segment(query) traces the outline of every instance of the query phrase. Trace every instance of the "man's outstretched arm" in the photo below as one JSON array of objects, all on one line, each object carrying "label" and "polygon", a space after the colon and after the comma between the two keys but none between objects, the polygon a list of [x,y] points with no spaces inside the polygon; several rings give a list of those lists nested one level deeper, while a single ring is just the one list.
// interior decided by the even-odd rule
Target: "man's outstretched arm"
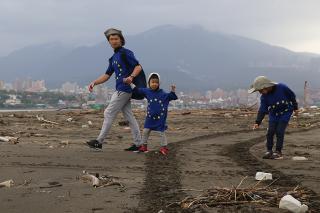
[{"label": "man's outstretched arm", "polygon": [[104,74],[102,75],[92,82],[89,86],[89,91],[92,92],[94,87],[95,86],[103,83],[107,81],[108,81],[108,80],[110,77],[110,75],[106,74]]}]

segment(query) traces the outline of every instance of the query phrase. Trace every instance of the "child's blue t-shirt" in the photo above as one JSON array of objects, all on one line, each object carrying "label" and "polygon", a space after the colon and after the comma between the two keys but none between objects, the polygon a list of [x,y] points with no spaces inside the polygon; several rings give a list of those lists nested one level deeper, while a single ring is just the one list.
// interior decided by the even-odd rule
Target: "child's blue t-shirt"
[{"label": "child's blue t-shirt", "polygon": [[159,89],[155,91],[149,88],[135,88],[135,91],[136,90],[146,98],[148,102],[147,111],[144,127],[152,130],[164,132],[167,128],[166,121],[168,110],[169,103],[172,99],[173,100],[179,99],[178,98],[174,92],[167,93],[165,92],[161,89]]},{"label": "child's blue t-shirt", "polygon": [[123,79],[131,75],[132,72],[134,68],[138,65],[139,65],[139,62],[135,57],[133,52],[125,48],[121,47],[115,51],[113,55],[109,60],[109,65],[105,73],[111,76],[114,72],[115,73],[116,85],[116,90],[125,92],[130,93],[132,92],[131,86],[123,82]]},{"label": "child's blue t-shirt", "polygon": [[269,114],[269,122],[273,122],[280,121],[289,122],[290,119],[293,112],[293,110],[297,109],[296,97],[293,91],[286,86],[285,84],[280,83],[276,85],[275,86],[273,90],[273,91],[263,95],[260,96],[261,104],[259,109],[259,113]]}]

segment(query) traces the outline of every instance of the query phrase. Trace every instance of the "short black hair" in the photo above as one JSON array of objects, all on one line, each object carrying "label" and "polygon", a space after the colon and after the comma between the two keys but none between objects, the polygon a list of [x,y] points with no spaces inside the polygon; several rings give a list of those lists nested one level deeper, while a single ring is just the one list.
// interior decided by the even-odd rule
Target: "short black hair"
[{"label": "short black hair", "polygon": [[109,41],[110,36],[113,35],[117,35],[121,38],[120,39],[123,47],[125,44],[125,40],[122,34],[111,34],[107,36],[107,40]]}]

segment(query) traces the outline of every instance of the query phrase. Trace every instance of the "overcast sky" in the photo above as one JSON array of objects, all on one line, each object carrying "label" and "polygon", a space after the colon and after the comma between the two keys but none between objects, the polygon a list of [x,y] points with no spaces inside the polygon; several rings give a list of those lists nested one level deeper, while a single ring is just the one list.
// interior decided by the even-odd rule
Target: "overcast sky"
[{"label": "overcast sky", "polygon": [[209,30],[235,34],[263,41],[268,43],[285,47],[295,51],[303,51],[320,53],[320,0],[314,0],[194,0],[73,0],[0,0],[0,57],[18,49],[30,45],[56,41],[74,45],[91,45],[104,40],[103,31],[109,27],[121,28],[125,34],[135,34],[160,25],[171,24],[180,26],[201,25]]}]

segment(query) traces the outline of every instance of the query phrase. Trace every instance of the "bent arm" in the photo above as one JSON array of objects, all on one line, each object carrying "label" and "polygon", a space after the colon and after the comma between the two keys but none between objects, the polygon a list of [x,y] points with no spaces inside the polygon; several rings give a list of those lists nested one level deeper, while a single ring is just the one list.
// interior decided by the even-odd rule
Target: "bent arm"
[{"label": "bent arm", "polygon": [[94,85],[98,85],[103,83],[109,80],[110,76],[111,75],[105,74],[102,75],[95,80],[93,82]]}]

